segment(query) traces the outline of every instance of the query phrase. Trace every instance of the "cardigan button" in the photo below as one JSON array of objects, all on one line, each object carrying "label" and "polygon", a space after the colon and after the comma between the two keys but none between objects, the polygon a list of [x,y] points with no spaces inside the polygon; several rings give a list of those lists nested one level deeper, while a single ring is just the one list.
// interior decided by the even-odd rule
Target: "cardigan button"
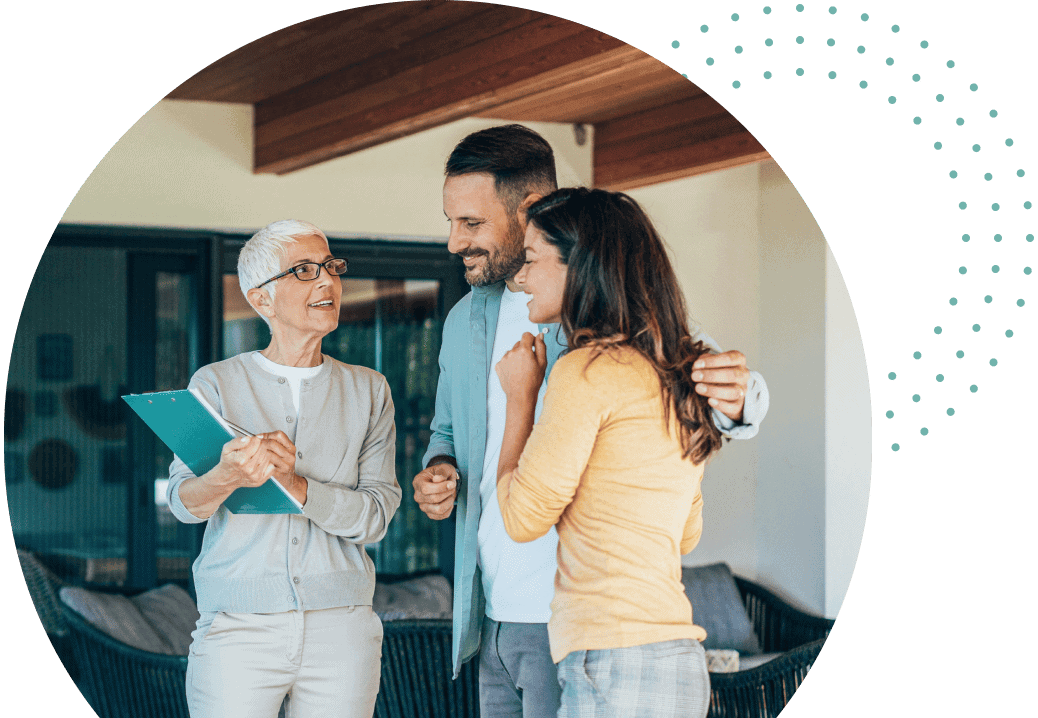
[{"label": "cardigan button", "polygon": [[294,577],[293,579],[293,583],[298,584],[300,581],[301,580],[297,577]]},{"label": "cardigan button", "polygon": [[293,417],[289,416],[287,416],[286,419],[287,423],[291,424],[294,420]]},{"label": "cardigan button", "polygon": [[284,377],[279,377],[278,379],[278,383],[283,384],[287,381],[286,380]]},{"label": "cardigan button", "polygon": [[301,451],[299,452],[297,452],[297,458],[302,459],[303,457],[303,455]]}]

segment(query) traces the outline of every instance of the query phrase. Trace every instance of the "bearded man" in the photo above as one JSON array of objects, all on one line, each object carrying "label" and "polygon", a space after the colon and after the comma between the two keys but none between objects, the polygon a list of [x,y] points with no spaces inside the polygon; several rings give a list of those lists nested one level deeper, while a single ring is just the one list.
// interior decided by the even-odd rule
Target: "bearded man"
[{"label": "bearded man", "polygon": [[[479,653],[480,714],[497,718],[555,718],[562,696],[549,646],[547,627],[554,590],[558,538],[554,527],[542,538],[523,544],[513,541],[505,530],[496,494],[497,469],[505,424],[505,395],[493,368],[526,332],[544,332],[548,359],[544,382],[566,345],[559,324],[537,325],[528,320],[527,296],[513,279],[524,263],[525,211],[532,203],[558,188],[552,147],[538,133],[520,125],[504,125],[476,132],[460,141],[446,161],[442,208],[450,224],[448,250],[464,259],[466,281],[474,288],[451,309],[444,325],[432,435],[421,472],[413,479],[416,502],[431,519],[446,519],[457,505],[453,623],[453,665],[456,678],[463,663]],[[764,378],[747,369],[745,357],[739,351],[724,352],[703,333],[695,335],[718,353],[696,361],[692,378],[713,407],[714,420],[724,436],[741,439],[754,437],[769,405]],[[543,384],[536,407],[539,414],[544,392]]]}]

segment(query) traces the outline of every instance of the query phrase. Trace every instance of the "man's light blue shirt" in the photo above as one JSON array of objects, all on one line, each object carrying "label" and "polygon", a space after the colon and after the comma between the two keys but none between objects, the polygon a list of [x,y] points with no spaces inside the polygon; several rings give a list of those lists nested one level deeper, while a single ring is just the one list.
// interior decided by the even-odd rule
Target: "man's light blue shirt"
[{"label": "man's light blue shirt", "polygon": [[[430,443],[422,465],[439,455],[454,457],[461,480],[457,501],[453,614],[453,671],[456,679],[463,663],[478,653],[485,602],[481,575],[478,565],[478,529],[481,504],[479,491],[486,449],[487,383],[492,370],[491,361],[504,281],[485,287],[475,287],[452,308],[445,321],[439,360],[439,375]],[[753,438],[767,410],[769,402],[766,384],[759,373],[751,371],[741,424],[714,410],[715,423],[725,436],[736,439]],[[566,340],[559,324],[538,325],[544,331],[547,354],[546,382],[555,362],[566,348]],[[716,352],[722,351],[706,334],[698,333],[695,338],[702,340]]]}]

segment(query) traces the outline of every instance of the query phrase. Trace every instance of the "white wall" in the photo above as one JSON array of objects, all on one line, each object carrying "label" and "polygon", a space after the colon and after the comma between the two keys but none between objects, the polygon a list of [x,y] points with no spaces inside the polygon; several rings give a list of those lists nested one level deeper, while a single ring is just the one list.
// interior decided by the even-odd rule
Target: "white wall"
[{"label": "white wall", "polygon": [[756,440],[728,443],[707,469],[704,481],[704,533],[699,547],[684,560],[691,566],[726,560],[738,574],[761,581],[795,603],[828,616],[837,615],[857,557],[867,505],[870,470],[870,406],[861,339],[845,285],[818,226],[790,180],[773,161],[664,183],[630,192],[644,205],[671,247],[676,268],[694,318],[726,349],[741,349],[750,367],[763,373],[771,393],[771,409]]},{"label": "white wall", "polygon": [[871,405],[863,345],[848,291],[834,257],[827,247],[826,258],[826,298],[825,321],[826,351],[825,400],[825,466],[826,488],[825,499],[826,537],[825,574],[825,615],[834,616],[838,613],[849,583],[861,541],[869,496],[871,468]]},{"label": "white wall", "polygon": [[[746,355],[751,368],[760,368],[759,233],[757,223],[759,187],[757,166],[751,165],[670,182],[629,192],[645,208],[671,249],[673,260],[693,320],[725,349],[738,349]],[[759,440],[730,442],[711,462],[704,475],[704,528],[700,545],[684,559],[692,566],[725,560],[736,573],[752,578],[757,575],[758,553],[754,533],[759,456]]]},{"label": "white wall", "polygon": [[771,409],[759,436],[761,468],[756,499],[757,515],[755,530],[759,558],[758,575],[765,584],[783,588],[792,598],[817,611],[824,609],[825,475],[824,395],[825,387],[825,241],[796,190],[774,162],[759,164],[761,201],[758,214],[761,245],[761,369],[769,385]]},{"label": "white wall", "polygon": [[[400,236],[446,240],[447,230],[441,199],[444,162],[453,146],[468,133],[503,122],[473,119],[462,120],[282,176],[252,174],[252,105],[164,100],[142,117],[100,162],[67,209],[62,222],[241,230],[254,231],[274,220],[292,217],[312,222],[331,235]],[[560,182],[585,185],[591,179],[592,138],[579,148],[570,124],[528,123],[551,143],[556,153]]]},{"label": "white wall", "polygon": [[[816,223],[790,181],[773,161],[670,182],[630,192],[647,208],[670,247],[693,318],[726,349],[740,349],[765,377],[771,392],[771,410],[756,440],[729,443],[708,468],[704,483],[705,525],[702,543],[686,560],[693,565],[726,560],[738,574],[757,579],[804,606],[831,616],[837,611],[856,558],[868,494],[869,406],[863,354],[846,290]],[[442,165],[452,146],[467,133],[499,122],[467,119],[283,176],[252,175],[250,155],[252,120],[249,106],[164,100],[143,117],[99,164],[69,207],[64,222],[250,231],[278,218],[294,217],[315,222],[333,236],[446,239],[441,205]],[[569,124],[529,123],[556,148],[561,185],[590,182],[593,138],[578,148]]]}]

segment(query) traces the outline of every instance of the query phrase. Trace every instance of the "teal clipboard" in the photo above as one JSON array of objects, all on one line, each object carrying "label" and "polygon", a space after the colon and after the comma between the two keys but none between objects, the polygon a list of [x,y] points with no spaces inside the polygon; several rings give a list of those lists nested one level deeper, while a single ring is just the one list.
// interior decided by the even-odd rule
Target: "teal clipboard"
[{"label": "teal clipboard", "polygon": [[[121,397],[152,430],[197,476],[201,476],[218,464],[224,444],[235,436],[227,422],[203,399],[189,390],[179,390],[126,396]],[[272,477],[259,487],[242,487],[235,490],[222,504],[234,514],[302,514],[302,506]]]}]

